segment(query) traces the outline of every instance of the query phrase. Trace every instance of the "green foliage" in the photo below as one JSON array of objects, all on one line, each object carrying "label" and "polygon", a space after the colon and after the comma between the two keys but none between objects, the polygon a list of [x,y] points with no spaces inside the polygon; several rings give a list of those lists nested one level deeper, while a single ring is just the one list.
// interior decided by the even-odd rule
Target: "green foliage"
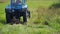
[{"label": "green foliage", "polygon": [[51,5],[50,9],[54,8],[55,9],[60,8],[60,3],[54,3],[56,4],[52,4],[52,7]]}]

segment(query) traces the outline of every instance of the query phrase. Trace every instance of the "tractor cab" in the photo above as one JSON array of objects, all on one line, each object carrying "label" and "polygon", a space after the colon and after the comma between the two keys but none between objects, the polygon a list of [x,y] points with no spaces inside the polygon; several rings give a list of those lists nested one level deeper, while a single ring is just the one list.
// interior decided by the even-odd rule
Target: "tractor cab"
[{"label": "tractor cab", "polygon": [[9,2],[13,5],[14,4],[25,4],[25,0],[11,0],[11,2]]},{"label": "tractor cab", "polygon": [[27,6],[25,2],[27,0],[10,0],[10,4],[5,8],[11,10],[17,9],[21,10],[25,8],[27,8]]}]

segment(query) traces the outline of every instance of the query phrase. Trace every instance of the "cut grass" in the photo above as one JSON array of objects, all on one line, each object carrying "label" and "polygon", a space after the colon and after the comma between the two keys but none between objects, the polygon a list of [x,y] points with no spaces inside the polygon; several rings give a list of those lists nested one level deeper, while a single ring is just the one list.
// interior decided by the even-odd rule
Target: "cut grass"
[{"label": "cut grass", "polygon": [[[52,12],[52,9],[51,12],[50,12],[46,9],[46,11],[44,11],[43,9],[40,9],[40,12],[37,12],[38,7],[41,8],[43,7],[43,8],[47,8],[52,5],[56,1],[53,1],[52,0],[50,1],[49,0],[47,1],[47,0],[45,1],[45,0],[29,0],[27,1],[28,7],[31,13],[31,17],[29,22],[27,22],[27,25],[15,24],[14,25],[10,25],[10,24],[2,24],[5,23],[5,11],[4,10],[7,4],[8,4],[8,2],[7,3],[0,3],[0,34],[60,34],[60,24],[59,24],[60,22],[59,21],[60,21],[60,18],[59,18],[60,16],[58,16],[56,17],[56,15],[60,15],[59,12],[60,12],[60,10],[57,9],[56,11],[58,10],[59,12],[58,11],[56,15],[54,15],[56,12]],[[45,21],[47,19],[48,22],[48,25],[46,25],[44,24]],[[39,16],[39,19],[37,19],[38,17]],[[40,19],[40,17],[43,17]],[[36,24],[33,23],[36,22]],[[51,14],[53,14],[53,16]],[[38,22],[38,25],[37,22]],[[38,14],[39,13],[39,15]],[[42,14],[40,15],[40,14]],[[49,21],[49,20],[51,20]],[[42,21],[40,22],[40,21]],[[42,11],[41,11],[42,10]],[[42,11],[43,11],[43,12]],[[53,16],[54,16],[54,17]]]}]

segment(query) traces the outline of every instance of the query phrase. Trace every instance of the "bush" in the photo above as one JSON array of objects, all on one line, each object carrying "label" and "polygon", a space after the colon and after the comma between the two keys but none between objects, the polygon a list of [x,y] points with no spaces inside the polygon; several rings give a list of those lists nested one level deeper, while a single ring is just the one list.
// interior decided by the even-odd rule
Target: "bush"
[{"label": "bush", "polygon": [[55,8],[53,9],[60,8],[60,3],[55,3],[51,5],[49,9]]}]

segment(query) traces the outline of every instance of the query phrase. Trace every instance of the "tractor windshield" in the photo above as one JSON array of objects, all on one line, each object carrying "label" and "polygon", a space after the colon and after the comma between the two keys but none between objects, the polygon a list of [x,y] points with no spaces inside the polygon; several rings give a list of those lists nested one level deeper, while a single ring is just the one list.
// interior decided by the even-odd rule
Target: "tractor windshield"
[{"label": "tractor windshield", "polygon": [[22,0],[15,0],[15,3],[22,3]]},{"label": "tractor windshield", "polygon": [[11,4],[13,5],[18,4],[23,4],[24,5],[25,4],[25,0],[11,0]]},{"label": "tractor windshield", "polygon": [[11,0],[11,3],[14,4],[22,4],[22,0]]}]

